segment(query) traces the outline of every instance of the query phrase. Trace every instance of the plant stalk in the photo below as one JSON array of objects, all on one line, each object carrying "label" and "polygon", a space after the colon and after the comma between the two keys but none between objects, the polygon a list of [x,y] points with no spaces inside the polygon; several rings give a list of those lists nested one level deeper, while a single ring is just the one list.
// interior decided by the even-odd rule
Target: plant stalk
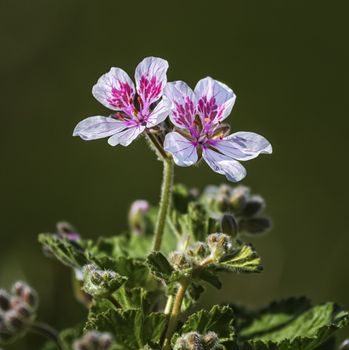
[{"label": "plant stalk", "polygon": [[29,330],[44,337],[54,342],[59,350],[63,350],[63,346],[58,333],[57,331],[48,325],[44,323],[35,322],[30,325],[30,326]]},{"label": "plant stalk", "polygon": [[185,279],[187,280],[182,281],[177,291],[173,305],[173,306],[169,320],[167,329],[163,346],[163,350],[170,350],[171,348],[171,339],[176,329],[177,324],[179,316],[180,316],[181,308],[182,303],[187,289],[190,283],[190,279]]},{"label": "plant stalk", "polygon": [[161,192],[161,196],[158,215],[155,229],[155,233],[153,245],[153,251],[159,251],[161,247],[162,240],[168,212],[169,206],[171,201],[171,197],[173,180],[173,164],[172,159],[164,158],[163,163],[164,168],[163,171],[163,180]]}]

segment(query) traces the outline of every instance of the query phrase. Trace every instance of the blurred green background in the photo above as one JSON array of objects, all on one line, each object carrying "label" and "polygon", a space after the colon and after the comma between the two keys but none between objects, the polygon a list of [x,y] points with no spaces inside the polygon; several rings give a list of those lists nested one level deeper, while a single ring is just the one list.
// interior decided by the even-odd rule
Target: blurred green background
[{"label": "blurred green background", "polygon": [[[55,231],[55,222],[63,219],[72,222],[86,238],[114,234],[127,227],[126,214],[132,199],[145,198],[157,203],[161,178],[161,166],[141,139],[127,148],[109,146],[105,140],[86,142],[71,136],[75,124],[86,116],[109,113],[90,94],[95,80],[112,66],[122,67],[132,76],[137,63],[147,55],[165,57],[170,63],[169,80],[184,79],[193,86],[200,79],[209,75],[228,84],[238,96],[230,121],[233,130],[251,130],[266,136],[273,144],[275,154],[246,163],[249,176],[242,182],[265,197],[274,223],[273,231],[262,238],[252,240],[263,258],[265,270],[262,274],[235,277],[217,294],[220,300],[239,301],[255,307],[267,304],[271,299],[306,294],[316,302],[335,300],[349,307],[348,210],[349,191],[348,142],[348,1],[200,1],[142,1],[0,0],[0,14],[1,162],[0,286],[7,287],[18,278],[30,281],[41,294],[40,318],[59,328],[70,326],[86,314],[72,296],[68,269],[44,257],[37,242],[37,232]],[[225,182],[225,178],[210,171],[205,164],[198,167],[176,169],[176,181],[197,187]],[[31,335],[10,349],[34,349],[41,340]],[[210,296],[203,301],[213,302]]]}]

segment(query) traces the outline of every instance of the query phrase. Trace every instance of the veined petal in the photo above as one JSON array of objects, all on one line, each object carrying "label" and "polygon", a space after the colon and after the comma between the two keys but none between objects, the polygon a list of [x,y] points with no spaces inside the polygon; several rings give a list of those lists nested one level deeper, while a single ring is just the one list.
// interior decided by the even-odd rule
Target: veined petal
[{"label": "veined petal", "polygon": [[162,100],[161,100],[152,112],[147,119],[147,127],[150,128],[164,121],[170,113],[171,111],[171,101],[165,96],[163,96]]},{"label": "veined petal", "polygon": [[220,174],[225,175],[228,180],[233,182],[237,182],[243,179],[246,175],[246,170],[238,161],[234,160],[227,156],[214,151],[210,149],[203,149],[203,157],[212,170]]},{"label": "veined petal", "polygon": [[148,57],[141,61],[138,65],[135,72],[135,77],[137,88],[138,95],[140,96],[144,108],[148,108],[150,104],[158,100],[162,96],[163,90],[167,82],[167,78],[166,74],[168,67],[168,62],[163,59],[155,57]]},{"label": "veined petal", "polygon": [[135,93],[135,90],[133,82],[125,71],[119,68],[112,67],[109,72],[101,76],[93,88],[92,91],[93,96],[101,103],[108,108],[114,110],[121,110],[128,114],[131,114],[133,107],[133,101]]},{"label": "veined petal", "polygon": [[97,116],[92,116],[94,117],[89,117],[79,122],[76,126],[73,132],[73,136],[78,136],[85,140],[91,140],[98,139],[110,136],[125,129],[126,127],[125,123],[114,119],[109,117]]},{"label": "veined petal", "polygon": [[140,125],[135,125],[137,126],[133,126],[126,128],[128,129],[121,130],[117,133],[112,136],[108,139],[108,143],[112,146],[116,146],[116,145],[120,144],[123,146],[127,146],[131,144],[138,136],[140,134],[144,131],[145,127]]},{"label": "veined petal", "polygon": [[222,140],[217,142],[217,143],[214,147],[218,149],[222,153],[235,159],[240,160],[247,160],[255,158],[260,154],[272,154],[272,147],[269,141],[262,136],[258,134],[251,132],[237,132],[233,134],[228,136]]},{"label": "veined petal", "polygon": [[197,109],[203,123],[206,124],[212,123],[215,124],[223,120],[230,114],[236,99],[236,96],[232,90],[226,85],[210,77],[206,77],[198,82],[195,88],[195,93],[197,104]]},{"label": "veined petal", "polygon": [[175,81],[167,84],[164,90],[164,94],[171,100],[172,104],[172,113],[170,114],[170,118],[173,124],[180,128],[189,128],[193,125],[195,117],[195,95],[193,91],[185,82],[181,81]]},{"label": "veined petal", "polygon": [[172,155],[174,160],[177,165],[184,167],[190,166],[196,163],[198,159],[197,151],[195,146],[193,146],[191,142],[178,133],[176,132],[171,132],[166,135],[164,143],[164,149]]}]

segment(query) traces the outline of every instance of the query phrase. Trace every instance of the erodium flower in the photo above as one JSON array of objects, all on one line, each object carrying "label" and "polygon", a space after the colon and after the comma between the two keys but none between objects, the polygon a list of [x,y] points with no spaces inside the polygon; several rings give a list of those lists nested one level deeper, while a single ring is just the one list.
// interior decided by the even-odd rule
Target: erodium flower
[{"label": "erodium flower", "polygon": [[99,116],[95,116],[89,117],[79,122],[74,131],[73,136],[79,136],[85,140],[91,140],[109,137],[108,143],[113,146],[120,144],[124,146],[128,146],[140,134],[147,128],[151,128],[160,123],[169,115],[170,109],[170,103],[166,98],[162,98],[163,90],[167,82],[166,74],[168,67],[168,62],[164,59],[153,57],[148,57],[138,64],[135,73],[136,88],[127,73],[120,68],[111,68],[109,72],[103,75],[92,89],[93,96],[101,103],[108,108],[114,111],[109,117]]},{"label": "erodium flower", "polygon": [[198,82],[194,91],[183,81],[172,82],[167,84],[164,93],[172,103],[171,121],[175,126],[175,130],[167,134],[164,143],[164,148],[167,152],[171,153],[176,164],[184,167],[193,165],[202,157],[213,171],[226,176],[229,181],[238,182],[246,176],[246,169],[238,162],[253,159],[261,153],[272,153],[271,144],[263,137],[253,132],[237,132],[228,136],[229,127],[221,122],[231,113],[236,97],[235,93],[226,85],[207,76]]}]

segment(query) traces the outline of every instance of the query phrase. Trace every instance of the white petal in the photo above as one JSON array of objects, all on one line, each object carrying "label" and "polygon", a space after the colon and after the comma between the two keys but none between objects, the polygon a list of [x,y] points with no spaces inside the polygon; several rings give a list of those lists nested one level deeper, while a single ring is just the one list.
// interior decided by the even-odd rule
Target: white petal
[{"label": "white petal", "polygon": [[101,103],[108,108],[114,110],[120,110],[124,111],[128,114],[132,113],[134,94],[135,96],[135,90],[133,82],[125,71],[119,68],[112,67],[109,72],[101,76],[93,88],[92,91],[93,96]]},{"label": "white petal", "polygon": [[164,143],[164,147],[165,151],[171,153],[176,164],[183,167],[191,166],[197,162],[198,158],[197,152],[195,146],[193,146],[191,142],[178,133],[176,132],[171,132],[166,135]]},{"label": "white petal", "polygon": [[194,122],[195,114],[195,95],[191,88],[183,81],[175,81],[167,84],[164,90],[164,94],[171,100],[172,104],[172,112],[170,116],[172,123],[178,127],[183,128],[188,128],[192,126]]},{"label": "white petal", "polygon": [[164,121],[170,113],[171,111],[171,101],[164,96],[147,119],[147,127],[149,128],[154,126]]},{"label": "white petal", "polygon": [[228,180],[233,182],[237,182],[243,179],[246,175],[246,170],[238,161],[231,159],[231,158],[216,152],[210,149],[205,149],[203,152],[203,157],[212,170],[220,174],[225,175]]},{"label": "white petal", "polygon": [[197,104],[198,112],[203,122],[206,123],[210,122],[217,123],[223,120],[230,114],[236,100],[236,96],[232,90],[226,85],[210,77],[206,77],[198,82],[195,88],[195,93]]},{"label": "white petal", "polygon": [[119,132],[112,136],[108,139],[108,143],[112,146],[116,146],[116,145],[120,144],[123,146],[127,146],[131,144],[137,137],[140,134],[144,131],[145,127],[143,126],[132,126]]},{"label": "white petal", "polygon": [[150,104],[158,100],[162,96],[163,90],[167,82],[167,78],[166,74],[168,67],[168,62],[163,59],[155,57],[148,57],[141,61],[136,68],[135,77],[137,87],[137,91],[142,100],[143,104],[146,106],[150,106]]},{"label": "white petal", "polygon": [[221,152],[226,155],[238,160],[247,160],[255,158],[260,154],[272,154],[272,147],[269,141],[262,136],[258,134],[251,132],[237,132],[225,138],[221,141],[217,143],[215,147]]},{"label": "white petal", "polygon": [[79,122],[76,126],[73,132],[73,136],[78,136],[85,140],[91,140],[98,139],[110,136],[125,129],[126,128],[125,123],[114,119],[109,117],[97,116],[92,116],[94,117],[89,117]]}]

